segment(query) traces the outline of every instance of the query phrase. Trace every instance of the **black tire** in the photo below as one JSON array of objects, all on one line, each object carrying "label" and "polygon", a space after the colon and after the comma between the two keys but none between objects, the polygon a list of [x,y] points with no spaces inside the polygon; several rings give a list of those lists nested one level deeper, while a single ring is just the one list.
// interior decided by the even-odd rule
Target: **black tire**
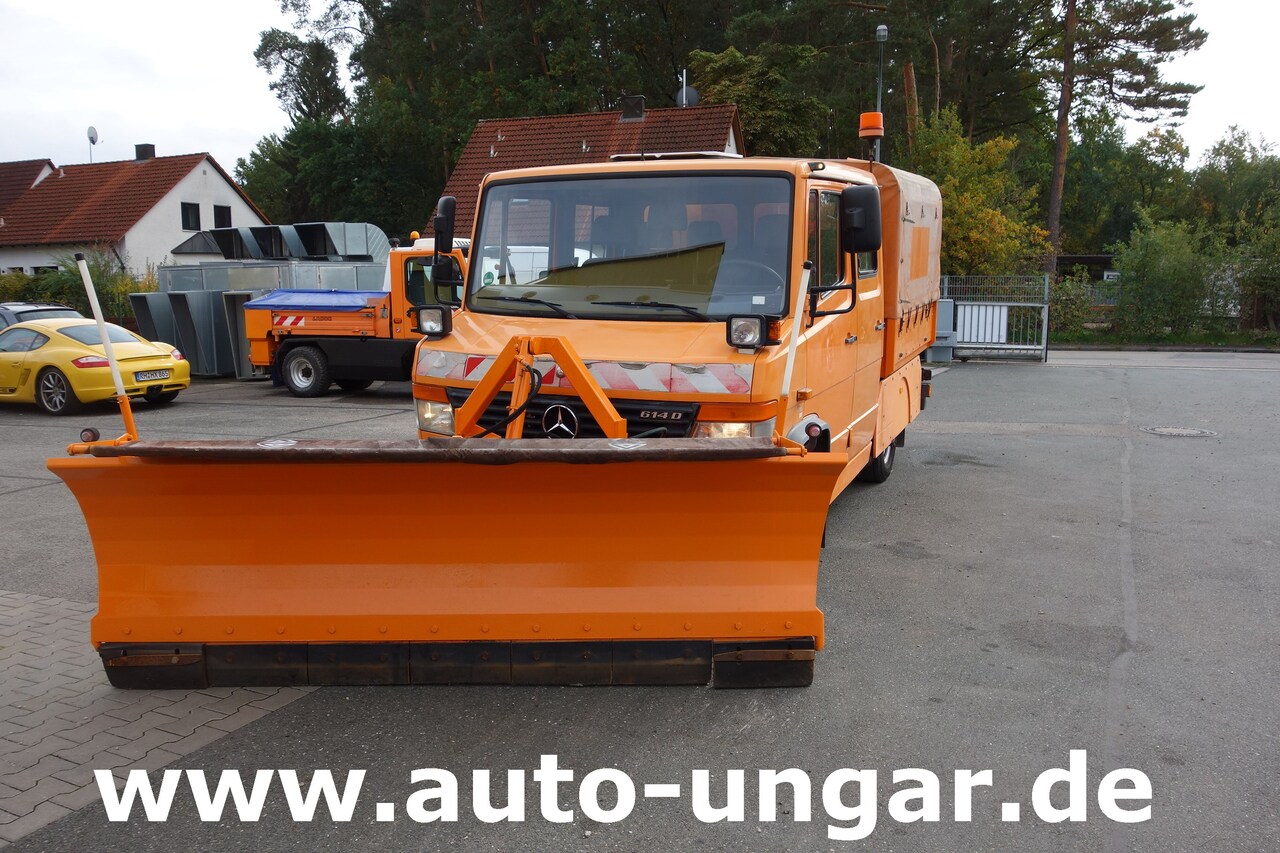
[{"label": "black tire", "polygon": [[338,379],[334,381],[343,391],[352,392],[356,392],[364,390],[372,385],[372,380],[342,379]]},{"label": "black tire", "polygon": [[58,368],[49,367],[40,372],[36,381],[36,402],[44,412],[54,415],[68,415],[79,411],[84,407],[65,375]]},{"label": "black tire", "polygon": [[290,350],[284,357],[281,368],[284,384],[293,395],[302,398],[313,398],[323,396],[328,393],[331,382],[327,359],[322,351],[313,346],[301,346]]},{"label": "black tire", "polygon": [[859,474],[858,479],[863,482],[876,484],[885,482],[890,476],[896,452],[896,445],[894,441],[890,441],[879,455],[873,458]]},{"label": "black tire", "polygon": [[179,396],[179,391],[175,390],[166,392],[149,390],[144,393],[144,398],[148,403],[155,404],[167,404],[172,402]]}]

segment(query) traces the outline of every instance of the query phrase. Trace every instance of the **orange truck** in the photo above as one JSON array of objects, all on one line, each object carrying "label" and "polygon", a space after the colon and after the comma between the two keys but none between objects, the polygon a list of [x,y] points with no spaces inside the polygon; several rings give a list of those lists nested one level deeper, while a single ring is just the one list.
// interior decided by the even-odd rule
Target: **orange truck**
[{"label": "orange truck", "polygon": [[[110,441],[87,433],[49,468],[69,485],[84,512],[98,565],[99,606],[90,635],[112,684],[122,687],[183,687],[277,684],[712,684],[719,687],[803,686],[812,682],[826,624],[818,602],[819,563],[829,505],[855,477],[883,481],[929,390],[920,355],[934,338],[942,213],[938,189],[927,179],[869,162],[645,154],[602,163],[491,173],[482,185],[464,279],[451,261],[454,199],[439,202],[430,297],[410,301],[419,341],[411,367],[418,434],[401,440],[147,440],[137,437],[124,397],[125,435]],[[169,531],[140,551],[129,514],[143,502],[169,507]],[[272,525],[258,525],[263,483],[284,483],[297,500],[272,502]],[[302,532],[277,548],[280,529]]]},{"label": "orange truck", "polygon": [[[280,289],[246,303],[244,326],[249,349],[249,360],[257,371],[267,372],[297,397],[318,397],[327,393],[332,383],[349,392],[366,388],[375,380],[407,381],[410,375],[413,350],[420,338],[411,319],[415,306],[435,301],[430,279],[434,253],[433,240],[415,237],[412,247],[393,248],[389,256],[386,283],[382,291],[298,290]],[[465,253],[455,246],[449,255],[452,276],[460,277],[465,269]]]}]

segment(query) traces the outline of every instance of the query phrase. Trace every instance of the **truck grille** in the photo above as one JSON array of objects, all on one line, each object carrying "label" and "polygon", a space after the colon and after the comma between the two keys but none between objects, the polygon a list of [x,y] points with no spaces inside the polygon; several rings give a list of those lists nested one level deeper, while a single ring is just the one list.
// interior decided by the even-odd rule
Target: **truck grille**
[{"label": "truck grille", "polygon": [[[571,427],[576,423],[573,438],[603,438],[604,433],[581,399],[575,396],[541,394],[533,399],[526,411],[524,438],[571,437],[562,425]],[[696,419],[699,407],[696,403],[640,401],[627,399],[611,399],[612,404],[627,423],[628,436],[632,437],[665,427],[665,433],[652,433],[653,437],[688,437]],[[481,427],[491,428],[507,415],[510,398],[509,393],[499,393],[480,418]],[[472,389],[448,388],[448,401],[457,409],[466,402]],[[572,414],[572,418],[553,411],[548,418],[546,409],[558,405],[567,407]]]}]

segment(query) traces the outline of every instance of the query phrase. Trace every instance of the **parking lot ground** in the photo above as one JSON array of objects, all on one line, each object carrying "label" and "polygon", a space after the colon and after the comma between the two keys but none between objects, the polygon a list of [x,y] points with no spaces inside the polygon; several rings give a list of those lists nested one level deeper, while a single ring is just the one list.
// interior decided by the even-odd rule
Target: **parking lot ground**
[{"label": "parking lot ground", "polygon": [[[71,495],[42,466],[88,422],[108,433],[117,426],[109,407],[73,421],[0,408],[6,464],[0,472],[0,655],[0,814],[0,835],[15,851],[208,849],[829,850],[854,846],[829,832],[859,822],[839,807],[858,805],[858,785],[838,787],[839,802],[824,798],[824,783],[843,768],[875,770],[876,827],[857,846],[871,850],[1276,850],[1280,836],[1280,355],[1054,352],[1048,364],[968,362],[938,374],[930,406],[911,430],[888,483],[853,487],[832,507],[818,593],[828,630],[810,689],[720,692],[706,688],[324,688],[284,698],[113,691],[87,648],[87,622],[96,596],[91,549]],[[110,822],[83,781],[107,752],[125,757],[112,772],[139,767],[221,770],[295,769],[305,778],[316,769],[367,771],[352,820],[295,822],[279,786],[272,789],[259,822],[202,822],[190,797],[179,794],[166,822]],[[202,381],[170,407],[138,411],[147,437],[310,436],[395,438],[413,434],[411,404],[403,386],[301,402],[265,385]],[[1032,787],[1042,771],[1067,767],[1071,749],[1087,752],[1085,821],[1046,822],[1033,809]],[[447,768],[461,780],[458,821],[416,823],[406,813],[414,768]],[[1151,820],[1126,825],[1103,817],[1095,796],[1105,773],[1132,767],[1151,779]],[[631,814],[616,823],[589,819],[579,801],[580,780],[599,767],[624,771],[640,793]],[[928,769],[941,780],[938,821],[902,822],[890,810],[894,769]],[[525,821],[485,824],[472,813],[472,770],[493,770],[495,807],[506,802],[506,769],[525,773]],[[775,821],[761,820],[758,772],[801,769],[811,781],[809,821],[783,784]],[[711,805],[726,805],[733,770],[745,770],[743,819],[708,822],[694,814],[694,778],[709,771]],[[566,824],[544,819],[534,771],[551,754],[575,775],[559,789],[559,808],[574,812]],[[971,821],[956,820],[952,778],[959,769],[992,770],[991,786],[975,787]],[[194,737],[190,751],[139,755],[130,738]],[[645,797],[644,783],[680,784],[679,799]],[[424,477],[424,507],[449,491]],[[40,701],[71,706],[51,715],[24,706]],[[613,806],[613,783],[599,787],[601,808]],[[1066,783],[1052,789],[1052,805],[1067,805]],[[254,707],[242,726],[226,722]]]}]

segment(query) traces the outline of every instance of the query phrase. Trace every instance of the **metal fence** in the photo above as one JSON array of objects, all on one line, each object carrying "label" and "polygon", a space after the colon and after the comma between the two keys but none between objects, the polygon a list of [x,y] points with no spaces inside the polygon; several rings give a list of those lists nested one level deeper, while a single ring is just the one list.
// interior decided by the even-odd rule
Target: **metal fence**
[{"label": "metal fence", "polygon": [[1048,275],[1033,276],[943,276],[942,281],[942,298],[955,300],[955,356],[963,361],[971,357],[1006,357],[1047,359],[1050,279]]}]

